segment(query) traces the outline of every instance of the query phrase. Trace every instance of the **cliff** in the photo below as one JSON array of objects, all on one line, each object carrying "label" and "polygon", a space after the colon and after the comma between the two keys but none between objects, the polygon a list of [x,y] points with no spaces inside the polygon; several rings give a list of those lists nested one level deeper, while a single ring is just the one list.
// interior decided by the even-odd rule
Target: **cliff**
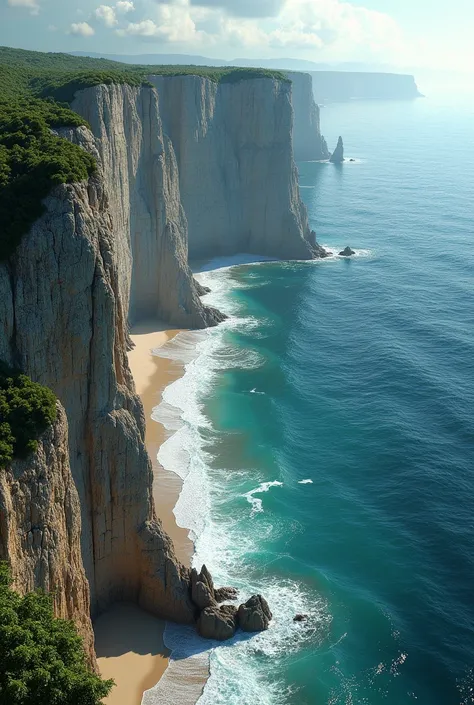
[{"label": "cliff", "polygon": [[292,101],[294,113],[293,136],[294,157],[298,161],[327,160],[330,155],[325,138],[321,135],[320,118],[320,109],[315,101],[313,93],[312,78],[309,73],[286,72],[287,77],[292,81]]},{"label": "cliff", "polygon": [[315,99],[318,103],[346,101],[353,99],[365,100],[385,100],[389,99],[400,100],[412,100],[421,96],[415,81],[414,76],[410,75],[386,73],[376,73],[333,71],[312,71],[311,75],[313,80],[313,88]]},{"label": "cliff", "polygon": [[85,575],[80,547],[81,520],[79,498],[72,476],[69,463],[68,430],[66,415],[62,406],[57,403],[58,413],[55,424],[42,435],[36,453],[27,460],[15,460],[7,470],[0,471],[0,560],[10,560],[15,589],[23,594],[38,587],[54,595],[55,614],[60,617],[74,620],[78,626],[91,661],[94,661],[93,635],[89,617],[90,609],[89,585]]},{"label": "cliff", "polygon": [[311,246],[306,208],[301,202],[291,140],[292,126],[291,83],[268,78],[226,83],[215,83],[205,78],[193,76],[173,77],[149,76],[157,91],[164,129],[174,149],[178,166],[181,198],[189,228],[189,254],[192,259],[245,252],[285,259],[310,259],[317,253]]},{"label": "cliff", "polygon": [[66,410],[69,426],[69,463],[80,504],[82,524],[81,553],[90,589],[91,614],[96,615],[115,601],[126,600],[137,602],[159,616],[186,622],[193,620],[188,594],[188,571],[176,561],[172,546],[155,515],[151,492],[152,482],[151,465],[144,446],[144,422],[141,404],[135,393],[127,362],[127,321],[119,289],[118,252],[115,246],[112,221],[100,173],[86,183],[58,187],[45,202],[46,212],[23,239],[11,261],[0,264],[0,331],[0,359],[19,367],[33,378],[53,390]]},{"label": "cliff", "polygon": [[94,155],[99,169],[88,181],[57,186],[44,202],[45,210],[8,260],[0,263],[0,358],[54,391],[61,405],[57,424],[43,436],[36,454],[0,475],[0,555],[10,558],[18,588],[57,588],[56,612],[76,620],[92,653],[91,619],[117,601],[134,601],[157,616],[190,624],[196,617],[189,590],[190,574],[175,558],[173,547],[156,516],[152,496],[152,470],[144,445],[144,414],[127,364],[128,322],[154,314],[178,326],[203,327],[220,321],[219,313],[202,305],[188,263],[188,233],[194,256],[243,250],[280,257],[310,258],[322,253],[309,230],[306,211],[300,199],[291,141],[291,84],[268,78],[220,85],[201,77],[151,78],[155,86],[101,85],[77,93],[73,108],[87,119],[91,127],[63,128],[58,133]]}]

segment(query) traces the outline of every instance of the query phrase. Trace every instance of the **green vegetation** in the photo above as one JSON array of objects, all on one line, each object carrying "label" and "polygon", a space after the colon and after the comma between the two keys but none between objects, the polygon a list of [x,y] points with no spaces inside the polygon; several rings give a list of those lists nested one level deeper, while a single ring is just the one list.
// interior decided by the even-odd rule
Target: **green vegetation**
[{"label": "green vegetation", "polygon": [[44,210],[42,202],[55,185],[84,180],[94,172],[94,160],[80,148],[51,134],[51,128],[62,126],[78,126],[86,123],[68,107],[78,90],[101,84],[127,84],[135,86],[148,84],[147,75],[177,76],[184,75],[199,75],[215,82],[233,82],[264,77],[272,77],[284,81],[289,81],[280,71],[246,68],[179,66],[146,66],[128,65],[108,60],[49,53],[44,53],[0,47],[0,262],[8,259],[14,252],[22,237]]},{"label": "green vegetation", "polygon": [[34,382],[27,376],[16,370],[13,370],[0,361],[0,468],[5,467],[15,458],[24,458],[37,449],[37,439],[56,418],[56,400],[53,391]]},{"label": "green vegetation", "polygon": [[76,126],[83,123],[79,116],[63,106],[51,102],[32,99],[28,101],[0,102],[0,261],[7,259],[14,251],[21,238],[29,229],[35,220],[42,215],[44,208],[42,201],[47,197],[53,186],[63,183],[85,180],[95,170],[95,163],[92,157],[77,146],[52,134],[50,128],[62,125]]},{"label": "green vegetation", "polygon": [[111,690],[114,681],[104,681],[88,667],[81,638],[72,622],[54,618],[52,598],[40,592],[30,593],[22,597],[11,589],[11,576],[6,563],[0,563],[0,702],[10,705],[99,705]]}]

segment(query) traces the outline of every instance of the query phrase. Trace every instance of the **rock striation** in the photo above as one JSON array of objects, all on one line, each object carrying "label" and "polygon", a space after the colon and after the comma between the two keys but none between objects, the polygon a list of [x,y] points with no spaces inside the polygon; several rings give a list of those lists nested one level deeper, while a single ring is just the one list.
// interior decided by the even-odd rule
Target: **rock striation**
[{"label": "rock striation", "polygon": [[306,209],[300,197],[297,171],[293,156],[292,135],[293,113],[291,100],[292,83],[269,78],[245,80],[234,83],[215,83],[206,78],[193,76],[149,76],[150,81],[156,89],[164,131],[169,138],[175,152],[178,169],[181,199],[188,222],[190,259],[196,259],[234,254],[244,252],[284,259],[311,259],[318,256],[322,248],[314,247],[309,241],[310,232]]},{"label": "rock striation", "polygon": [[[82,524],[81,536],[75,531],[76,550],[80,551],[90,589],[90,614],[95,616],[118,600],[136,602],[158,616],[189,623],[194,620],[194,609],[189,594],[189,571],[176,560],[171,542],[156,517],[152,497],[152,470],[144,443],[144,418],[142,405],[135,393],[126,355],[128,346],[127,319],[120,292],[118,259],[111,216],[101,172],[85,183],[59,186],[45,201],[46,211],[23,239],[11,260],[0,264],[0,359],[23,370],[31,377],[54,391],[67,413],[69,451],[62,456],[70,469],[79,498]],[[25,514],[33,512],[31,501],[25,508]],[[72,614],[76,607],[71,603],[67,608]]]},{"label": "rock striation", "polygon": [[332,154],[329,161],[332,163],[344,163],[344,148],[343,141],[341,136],[339,136],[336,148]]},{"label": "rock striation", "polygon": [[287,77],[292,81],[292,102],[294,114],[293,135],[294,158],[299,161],[328,160],[330,155],[326,141],[321,133],[320,120],[320,110],[314,98],[311,74],[295,72],[286,72]]},{"label": "rock striation", "polygon": [[58,402],[56,422],[43,435],[39,441],[37,451],[28,460],[15,460],[7,470],[0,470],[0,560],[9,560],[15,587],[22,594],[40,588],[53,594],[55,612],[58,616],[75,621],[83,638],[91,663],[95,662],[93,636],[90,619],[90,596],[80,548],[81,514],[78,494],[70,471],[67,418],[63,408]]}]

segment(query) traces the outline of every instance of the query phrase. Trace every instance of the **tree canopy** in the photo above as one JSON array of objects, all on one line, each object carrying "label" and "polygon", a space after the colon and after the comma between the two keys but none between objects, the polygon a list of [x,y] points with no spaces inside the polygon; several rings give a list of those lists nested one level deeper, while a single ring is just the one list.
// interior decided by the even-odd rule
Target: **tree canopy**
[{"label": "tree canopy", "polygon": [[22,458],[35,451],[37,446],[37,439],[56,418],[56,398],[51,390],[33,381],[27,376],[16,370],[10,368],[0,361],[0,468],[5,467],[16,457]]},{"label": "tree canopy", "polygon": [[114,681],[103,680],[88,667],[81,637],[72,622],[54,617],[51,597],[39,591],[21,596],[11,589],[11,575],[6,563],[0,563],[0,702],[10,705],[99,705],[111,690]]}]

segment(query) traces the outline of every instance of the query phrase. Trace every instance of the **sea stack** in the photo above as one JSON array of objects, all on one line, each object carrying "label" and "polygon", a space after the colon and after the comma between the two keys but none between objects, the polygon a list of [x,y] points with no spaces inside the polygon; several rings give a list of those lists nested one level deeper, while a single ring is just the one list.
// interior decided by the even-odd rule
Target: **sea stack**
[{"label": "sea stack", "polygon": [[343,141],[341,136],[339,136],[336,148],[329,160],[332,163],[344,163],[344,148]]}]

